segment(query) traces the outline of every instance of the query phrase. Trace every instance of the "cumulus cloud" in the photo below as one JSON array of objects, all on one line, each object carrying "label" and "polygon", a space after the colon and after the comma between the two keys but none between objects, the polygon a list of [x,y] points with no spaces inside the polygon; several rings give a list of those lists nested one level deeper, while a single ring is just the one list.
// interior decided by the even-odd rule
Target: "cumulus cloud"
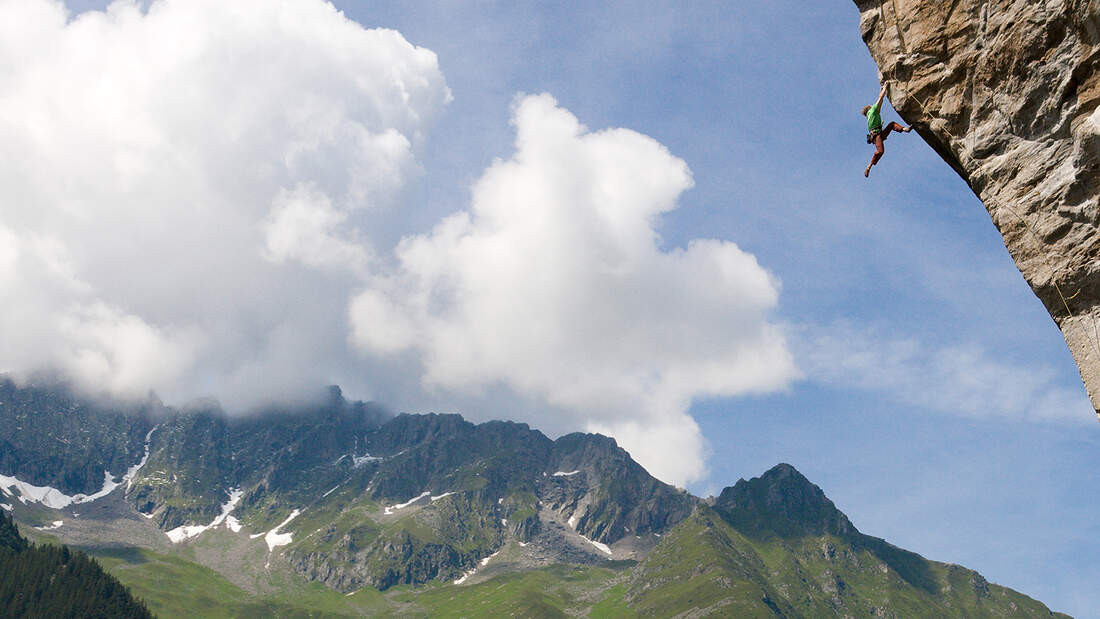
[{"label": "cumulus cloud", "polygon": [[727,241],[695,240],[683,248],[662,249],[658,229],[660,216],[676,208],[678,197],[694,183],[687,165],[652,138],[624,129],[590,132],[548,95],[521,97],[515,105],[516,153],[509,159],[496,161],[474,185],[471,208],[444,219],[430,233],[408,237],[396,248],[396,269],[371,281],[349,306],[354,341],[367,352],[384,355],[413,349],[421,356],[425,386],[458,392],[501,384],[567,412],[579,425],[615,436],[636,458],[661,478],[681,484],[700,477],[704,471],[702,436],[687,412],[693,397],[759,393],[784,387],[796,373],[781,328],[769,319],[778,299],[778,282],[749,254]]},{"label": "cumulus cloud", "polygon": [[46,0],[0,1],[0,139],[0,329],[0,371],[19,371],[49,365],[68,369],[87,385],[139,395],[152,387],[171,398],[210,394],[238,403],[324,381],[349,360],[344,317],[349,290],[365,274],[372,253],[368,213],[395,208],[402,188],[419,173],[416,152],[450,96],[433,52],[411,45],[397,31],[364,29],[321,0],[206,0],[116,1],[106,11],[70,16],[61,2]]},{"label": "cumulus cloud", "polygon": [[896,401],[945,413],[985,419],[999,418],[1079,422],[1090,418],[1091,407],[1083,390],[1067,388],[1061,384],[1057,373],[1051,368],[1009,361],[995,356],[973,344],[933,345],[914,338],[885,332],[879,328],[857,328],[850,324],[839,323],[825,328],[808,329],[799,340],[799,359],[810,380],[846,389],[852,388],[882,393]]},{"label": "cumulus cloud", "polygon": [[347,214],[334,207],[327,195],[310,187],[299,186],[291,191],[280,191],[264,224],[266,247],[265,257],[276,263],[295,261],[317,268],[338,269],[347,269],[361,274],[366,272],[368,253],[367,247],[353,239],[342,238],[346,228]]}]

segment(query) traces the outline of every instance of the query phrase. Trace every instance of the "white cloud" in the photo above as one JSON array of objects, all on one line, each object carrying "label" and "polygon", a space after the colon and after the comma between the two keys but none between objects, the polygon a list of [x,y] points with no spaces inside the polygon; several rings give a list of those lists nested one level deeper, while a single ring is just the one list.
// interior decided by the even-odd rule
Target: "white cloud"
[{"label": "white cloud", "polygon": [[413,46],[393,30],[365,30],[320,0],[160,0],[148,4],[119,0],[105,11],[69,16],[61,4],[47,0],[0,1],[0,252],[0,372],[61,366],[90,386],[128,395],[156,389],[169,403],[204,394],[218,397],[231,409],[350,379],[356,392],[403,383],[402,370],[422,371],[421,394],[401,397],[406,403],[438,397],[468,405],[521,401],[531,405],[512,415],[549,431],[584,429],[609,432],[657,475],[681,485],[703,474],[705,443],[688,412],[693,397],[764,392],[784,387],[795,373],[781,327],[770,318],[778,299],[778,282],[732,242],[699,239],[672,250],[661,247],[659,220],[694,183],[686,164],[649,137],[622,128],[591,133],[547,95],[522,98],[515,105],[516,153],[488,168],[474,188],[471,206],[391,248],[373,245],[381,211],[400,209],[404,187],[421,173],[416,156],[450,96],[433,52]]},{"label": "white cloud", "polygon": [[296,260],[311,267],[323,268],[347,269],[360,273],[365,273],[368,256],[367,250],[361,243],[340,238],[348,216],[333,207],[327,195],[307,186],[298,186],[292,191],[281,191],[275,198],[272,209],[264,225],[267,258],[276,263]]},{"label": "white cloud", "polygon": [[860,329],[840,322],[827,328],[808,330],[800,341],[799,359],[810,380],[847,389],[854,388],[883,393],[893,400],[946,413],[978,418],[997,418],[1075,421],[1089,420],[1091,409],[1083,390],[1065,387],[1054,370],[1043,366],[1034,366],[999,358],[972,344],[934,346],[913,338],[894,335],[877,328]]},{"label": "white cloud", "polygon": [[412,349],[421,353],[425,385],[458,392],[499,384],[568,412],[582,425],[612,433],[651,471],[669,481],[684,483],[703,475],[703,438],[686,412],[694,396],[764,392],[784,387],[795,372],[781,329],[768,319],[778,300],[778,282],[732,242],[696,239],[683,249],[661,250],[657,228],[659,216],[676,208],[679,195],[693,185],[688,166],[651,138],[622,128],[591,133],[547,94],[521,98],[515,105],[516,152],[510,159],[496,161],[474,186],[471,208],[442,220],[431,233],[405,238],[395,252],[400,266],[386,278],[376,279],[350,306],[354,342],[377,355]]},{"label": "white cloud", "polygon": [[152,384],[164,384],[176,379],[193,363],[201,341],[199,334],[178,330],[166,333],[139,318],[98,302],[88,306],[80,307],[58,317],[62,340],[68,349],[60,350],[62,367],[91,384],[103,387],[113,393],[140,397]]},{"label": "white cloud", "polygon": [[72,370],[87,384],[125,392],[155,388],[171,399],[209,393],[240,405],[272,393],[272,385],[315,387],[349,362],[345,315],[349,292],[365,270],[372,252],[367,214],[395,206],[401,190],[419,172],[415,154],[450,96],[433,52],[412,46],[396,31],[364,29],[321,0],[165,0],[148,3],[117,1],[106,11],[71,17],[60,3],[43,0],[0,1],[0,153],[0,326],[5,334],[0,353],[0,371],[22,371],[49,364]]}]

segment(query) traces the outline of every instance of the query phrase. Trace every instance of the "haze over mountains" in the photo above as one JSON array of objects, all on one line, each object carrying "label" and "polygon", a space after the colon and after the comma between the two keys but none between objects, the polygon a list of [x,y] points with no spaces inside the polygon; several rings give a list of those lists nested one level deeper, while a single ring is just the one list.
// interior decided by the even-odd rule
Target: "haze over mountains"
[{"label": "haze over mountains", "polygon": [[[933,562],[862,533],[817,488],[789,465],[780,464],[760,477],[725,488],[717,498],[703,500],[653,478],[609,437],[572,433],[554,441],[522,424],[498,421],[474,425],[455,415],[390,415],[367,403],[346,401],[336,387],[316,406],[232,419],[213,406],[176,410],[153,401],[127,405],[87,401],[56,385],[20,385],[0,380],[0,488],[6,509],[37,536],[49,535],[98,555],[157,612],[169,616],[200,602],[230,613],[255,604],[294,608],[279,592],[314,581],[314,602],[341,614],[430,614],[446,608],[456,612],[488,590],[510,591],[494,604],[524,613],[605,612],[665,616],[691,611],[696,616],[1007,616],[1051,616],[1047,607],[962,567]],[[154,583],[159,572],[203,581],[232,592],[214,600],[181,590],[160,591]]]}]

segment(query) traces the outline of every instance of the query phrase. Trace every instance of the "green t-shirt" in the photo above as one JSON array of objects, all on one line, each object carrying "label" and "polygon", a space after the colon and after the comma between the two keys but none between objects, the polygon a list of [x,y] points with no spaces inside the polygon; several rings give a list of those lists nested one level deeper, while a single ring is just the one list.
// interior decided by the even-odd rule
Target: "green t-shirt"
[{"label": "green t-shirt", "polygon": [[873,133],[881,130],[882,126],[882,122],[880,110],[880,104],[876,104],[871,107],[867,114],[867,124],[869,132]]}]

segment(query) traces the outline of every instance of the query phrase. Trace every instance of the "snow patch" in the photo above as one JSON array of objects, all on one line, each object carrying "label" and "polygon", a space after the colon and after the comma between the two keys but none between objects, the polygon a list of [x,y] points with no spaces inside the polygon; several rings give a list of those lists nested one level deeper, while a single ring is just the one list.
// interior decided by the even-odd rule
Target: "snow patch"
[{"label": "snow patch", "polygon": [[171,530],[165,533],[172,543],[179,543],[187,539],[198,535],[207,530],[208,526],[200,525],[184,525]]},{"label": "snow patch", "polygon": [[385,507],[384,512],[385,515],[391,515],[396,511],[404,508],[426,497],[430,497],[432,493],[426,491],[404,503]]},{"label": "snow patch", "polygon": [[275,528],[267,532],[264,536],[265,541],[269,547],[269,551],[273,551],[276,547],[288,545],[293,541],[293,533],[278,533],[280,529],[288,524],[301,513],[299,509],[294,509],[286,519]]},{"label": "snow patch", "polygon": [[431,496],[431,501],[434,502],[436,501],[452,495],[456,493],[453,492],[446,492],[446,493],[439,495],[435,495]]},{"label": "snow patch", "polygon": [[358,468],[372,462],[381,461],[385,459],[384,457],[371,456],[368,452],[362,456],[352,456],[353,464],[354,468]]},{"label": "snow patch", "polygon": [[63,525],[63,521],[59,520],[53,522],[49,525],[39,527],[35,527],[36,529],[44,531],[51,530],[59,528]]},{"label": "snow patch", "polygon": [[129,467],[123,477],[123,482],[126,483],[127,490],[131,489],[133,479],[138,471],[146,465],[150,454],[150,442],[152,434],[159,426],[159,424],[153,427],[147,434],[144,440],[144,454],[142,459],[135,465]]},{"label": "snow patch", "polygon": [[507,526],[507,519],[501,519],[501,522],[502,526]]},{"label": "snow patch", "polygon": [[504,499],[502,498],[498,498],[498,502],[497,503],[498,505],[502,504]]},{"label": "snow patch", "polygon": [[600,542],[595,541],[583,536],[581,537],[601,551],[609,555],[612,555],[612,552],[608,545]]},{"label": "snow patch", "polygon": [[10,512],[13,511],[13,506],[8,504],[0,504],[0,508],[2,508]]},{"label": "snow patch", "polygon": [[521,547],[525,547],[529,544],[521,541],[517,541],[517,544]]},{"label": "snow patch", "polygon": [[576,527],[577,519],[575,516],[571,516],[568,520],[568,524],[570,528],[575,529]]},{"label": "snow patch", "polygon": [[148,460],[150,450],[149,441],[152,434],[159,426],[155,426],[147,434],[145,438],[145,452],[141,461],[137,464],[128,468],[120,481],[116,481],[109,471],[104,471],[104,483],[100,490],[90,495],[81,493],[71,496],[65,494],[59,490],[48,486],[37,486],[21,481],[13,476],[0,475],[0,488],[6,496],[14,496],[10,488],[16,488],[19,492],[18,498],[23,504],[34,503],[39,503],[49,508],[60,509],[75,504],[87,503],[105,497],[125,482],[128,490],[134,475]]},{"label": "snow patch", "polygon": [[33,503],[38,503],[53,509],[60,509],[66,507],[74,502],[74,498],[64,494],[58,490],[48,486],[41,487],[21,481],[11,476],[0,475],[0,487],[4,488],[6,495],[15,496],[9,489],[13,488],[18,491],[17,499],[24,504]]},{"label": "snow patch", "polygon": [[[173,543],[179,543],[189,538],[196,537],[207,530],[218,526],[228,518],[230,513],[234,510],[243,495],[243,491],[239,487],[230,491],[228,501],[221,506],[221,512],[209,525],[189,525],[181,526],[166,532],[166,534]],[[235,518],[233,522],[237,522]],[[239,521],[237,525],[239,528]]]},{"label": "snow patch", "polygon": [[571,476],[581,472],[578,470],[568,472],[560,471],[555,472],[552,476],[556,477]]},{"label": "snow patch", "polygon": [[[468,578],[472,576],[479,570],[476,566],[475,568],[465,572],[461,577],[453,581],[453,584],[460,585],[464,583]],[[486,566],[490,561],[493,558],[499,554],[503,548],[480,560],[479,565],[482,567]]]},{"label": "snow patch", "polygon": [[242,527],[240,521],[236,518],[230,515],[225,518],[226,525],[232,532],[237,533],[241,531]]},{"label": "snow patch", "polygon": [[77,504],[93,501],[103,497],[109,494],[121,484],[115,481],[111,473],[104,471],[104,482],[101,490],[91,495],[78,494],[72,497],[72,503]]},{"label": "snow patch", "polygon": [[331,494],[340,487],[337,485],[322,495],[322,498],[325,498]]}]

